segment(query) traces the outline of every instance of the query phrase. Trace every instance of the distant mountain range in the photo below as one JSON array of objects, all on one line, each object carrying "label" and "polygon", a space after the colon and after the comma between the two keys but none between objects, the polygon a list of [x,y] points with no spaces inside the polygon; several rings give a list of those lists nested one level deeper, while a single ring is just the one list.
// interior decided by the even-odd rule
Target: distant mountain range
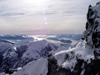
[{"label": "distant mountain range", "polygon": [[[36,34],[34,39],[34,35],[33,38],[31,34],[31,36],[29,35],[1,35],[0,38],[0,72],[5,72],[9,70],[11,67],[11,69],[15,69],[19,67],[21,67],[34,60],[40,59],[41,57],[43,58],[47,58],[49,53],[53,51],[57,51],[56,50],[58,51],[67,49],[71,46],[73,39],[76,43],[77,41],[74,40],[73,37],[74,36],[78,37],[80,40],[80,33],[79,35],[71,34],[73,35],[69,34],[63,34],[61,35],[46,35],[43,37],[42,35],[38,35],[38,36],[39,37],[35,37],[37,36]],[[42,40],[38,40],[41,38],[43,38]],[[69,37],[66,37],[67,36]]]}]

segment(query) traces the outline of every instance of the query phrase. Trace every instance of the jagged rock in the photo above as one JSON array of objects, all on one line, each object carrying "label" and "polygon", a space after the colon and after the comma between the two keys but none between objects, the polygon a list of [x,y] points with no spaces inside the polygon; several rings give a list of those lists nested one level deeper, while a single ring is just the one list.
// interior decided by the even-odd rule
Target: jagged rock
[{"label": "jagged rock", "polygon": [[100,55],[100,50],[99,52],[100,48],[99,50],[100,46],[100,16],[99,18],[100,14],[100,2],[98,2],[95,7],[94,5],[92,8],[91,4],[88,9],[87,17],[86,30],[84,34],[86,36],[84,36],[87,43],[88,46],[89,44],[89,46],[94,48],[94,55],[96,59],[99,59]]}]

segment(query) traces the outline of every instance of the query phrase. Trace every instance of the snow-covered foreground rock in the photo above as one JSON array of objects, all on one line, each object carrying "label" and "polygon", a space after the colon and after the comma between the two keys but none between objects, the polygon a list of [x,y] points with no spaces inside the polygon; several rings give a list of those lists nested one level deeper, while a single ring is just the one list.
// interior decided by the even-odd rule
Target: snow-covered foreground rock
[{"label": "snow-covered foreground rock", "polygon": [[48,69],[48,63],[47,59],[43,58],[40,59],[36,61],[33,61],[24,66],[21,70],[14,74],[12,75],[47,75]]},{"label": "snow-covered foreground rock", "polygon": [[85,47],[85,41],[81,40],[77,45],[75,48],[72,48],[68,50],[58,52],[53,55],[54,57],[57,61],[57,65],[63,67],[61,68],[66,68],[72,70],[70,71],[74,71],[75,64],[77,63],[77,59],[81,59],[85,61],[89,61],[86,63],[90,63],[91,60],[89,59],[94,59],[93,50]]},{"label": "snow-covered foreground rock", "polygon": [[93,8],[90,4],[88,11],[87,16],[86,31],[83,34],[83,36],[81,40],[81,41],[78,42],[75,46],[68,50],[58,52],[48,58],[48,74],[46,75],[100,75],[100,66],[99,68],[100,64],[100,2],[98,2],[95,7],[94,5]]},{"label": "snow-covered foreground rock", "polygon": [[[76,47],[68,49],[69,50],[64,50],[56,53],[48,58],[48,74],[46,75],[84,75],[84,73],[85,70],[88,71],[87,68],[88,65],[91,64],[92,60],[94,60],[94,56],[93,49],[87,46],[86,48],[86,41],[82,40],[76,45]],[[88,67],[88,69],[91,69],[91,67]],[[88,75],[87,72],[85,75]],[[91,75],[90,73],[89,75]]]},{"label": "snow-covered foreground rock", "polygon": [[[29,73],[25,75],[100,75],[100,2],[98,2],[95,7],[94,5],[93,8],[90,4],[88,11],[87,17],[86,30],[83,34],[83,36],[81,40],[76,44],[69,49],[68,50],[56,51],[52,52],[49,54],[47,59],[40,59],[36,61],[31,64],[31,65],[35,66],[31,69],[33,70],[30,70],[31,68],[29,64],[22,68],[25,69],[24,73]],[[19,74],[23,72],[23,70],[21,70],[14,74],[17,75],[22,75],[24,74]],[[36,74],[36,70],[38,70],[37,72]],[[46,70],[44,69],[49,68]],[[46,63],[45,65],[43,64]],[[30,71],[27,70],[29,69]],[[45,74],[44,72],[45,70]]]}]

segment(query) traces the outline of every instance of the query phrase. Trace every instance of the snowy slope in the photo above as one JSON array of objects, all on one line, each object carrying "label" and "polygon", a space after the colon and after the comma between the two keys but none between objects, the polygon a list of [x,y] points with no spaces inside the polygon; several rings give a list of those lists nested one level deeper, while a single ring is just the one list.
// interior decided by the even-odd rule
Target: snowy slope
[{"label": "snowy slope", "polygon": [[36,61],[33,61],[24,66],[21,70],[16,73],[12,74],[15,75],[47,75],[48,69],[47,65],[48,67],[48,63],[47,59],[42,58]]},{"label": "snowy slope", "polygon": [[80,59],[84,60],[85,61],[89,61],[86,63],[90,63],[91,60],[89,59],[94,59],[93,50],[85,47],[86,45],[85,46],[85,41],[81,40],[77,45],[75,48],[71,48],[68,50],[61,51],[54,54],[54,57],[57,61],[57,65],[63,68],[70,69],[72,72],[74,69],[75,65],[77,62],[77,58]]},{"label": "snowy slope", "polygon": [[59,46],[48,42],[45,40],[40,40],[42,41],[38,41],[30,43],[27,49],[20,58],[21,60],[18,61],[16,66],[19,67],[24,65],[33,60],[36,60],[42,57],[45,58],[46,58],[51,51],[53,51],[57,50]]}]

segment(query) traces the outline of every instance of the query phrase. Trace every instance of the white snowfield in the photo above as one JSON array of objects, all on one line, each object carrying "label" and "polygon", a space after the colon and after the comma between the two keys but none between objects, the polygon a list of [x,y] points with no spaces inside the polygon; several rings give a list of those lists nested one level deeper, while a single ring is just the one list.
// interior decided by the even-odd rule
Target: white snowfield
[{"label": "white snowfield", "polygon": [[[94,59],[93,50],[93,49],[86,47],[85,43],[86,45],[85,41],[81,40],[76,46],[75,48],[71,48],[67,50],[65,50],[55,53],[55,55],[54,56],[57,61],[57,64],[62,67],[64,68],[71,69],[69,70],[73,71],[73,69],[76,63],[77,63],[76,59],[76,55],[79,59],[83,59],[84,61],[88,61],[88,63],[90,63],[90,59]],[[68,56],[68,57],[65,56],[69,55]]]},{"label": "white snowfield", "polygon": [[5,73],[0,73],[0,75],[5,75]]},{"label": "white snowfield", "polygon": [[48,63],[47,59],[42,58],[36,61],[33,61],[29,63],[23,67],[22,67],[21,71],[20,69],[17,73],[11,74],[14,75],[47,75],[48,69],[47,65],[48,67]]},{"label": "white snowfield", "polygon": [[50,46],[52,50],[57,50],[53,47],[56,46],[56,47],[58,46],[52,43],[50,43],[45,40],[41,40],[41,41],[32,42],[29,46],[27,51],[23,54],[22,58],[30,58],[39,59],[41,56],[41,50],[43,53],[42,49],[43,51],[46,47]]}]

